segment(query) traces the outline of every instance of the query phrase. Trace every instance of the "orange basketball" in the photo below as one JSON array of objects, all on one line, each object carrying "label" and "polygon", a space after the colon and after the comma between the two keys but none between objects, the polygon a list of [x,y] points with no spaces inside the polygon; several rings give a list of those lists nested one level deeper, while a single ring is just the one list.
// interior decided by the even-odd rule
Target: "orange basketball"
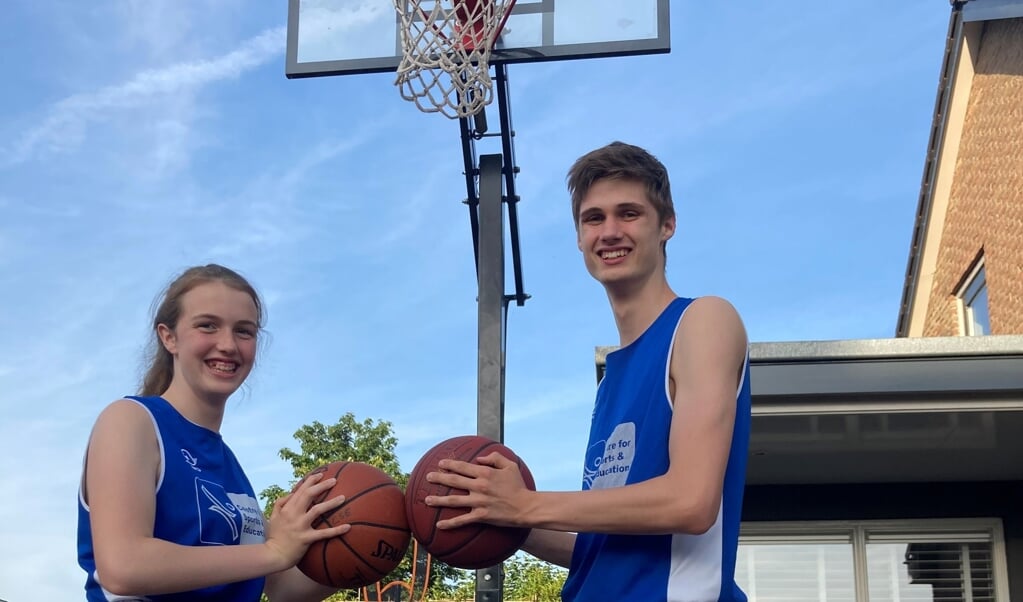
[{"label": "orange basketball", "polygon": [[406,508],[409,525],[416,540],[436,558],[454,567],[465,569],[478,569],[493,566],[507,559],[521,547],[531,530],[527,528],[500,527],[482,523],[476,523],[452,529],[436,530],[436,521],[455,517],[468,511],[464,508],[444,508],[427,506],[424,500],[429,495],[460,495],[468,492],[426,481],[426,473],[439,471],[438,462],[442,459],[449,458],[475,463],[476,458],[496,451],[517,463],[526,486],[535,491],[534,479],[525,463],[505,445],[484,437],[471,435],[455,437],[441,442],[425,453],[411,473],[406,494]]},{"label": "orange basketball", "polygon": [[324,473],[323,478],[337,478],[336,484],[317,498],[316,503],[341,495],[347,499],[342,506],[317,518],[312,525],[318,528],[325,528],[349,523],[352,529],[344,535],[312,543],[297,567],[312,579],[324,585],[340,588],[359,588],[378,581],[398,566],[406,554],[411,536],[404,510],[404,495],[394,480],[380,469],[365,463],[338,461],[318,468],[308,474]]}]

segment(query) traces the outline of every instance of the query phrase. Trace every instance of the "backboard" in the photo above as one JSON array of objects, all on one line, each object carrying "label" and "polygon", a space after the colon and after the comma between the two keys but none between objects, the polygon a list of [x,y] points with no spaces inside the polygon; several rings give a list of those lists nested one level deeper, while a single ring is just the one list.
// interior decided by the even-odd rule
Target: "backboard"
[{"label": "backboard", "polygon": [[[490,64],[500,64],[662,53],[670,52],[669,29],[669,0],[518,0],[490,56]],[[395,71],[400,61],[400,20],[391,0],[289,0],[286,63],[286,77],[291,78]]]}]

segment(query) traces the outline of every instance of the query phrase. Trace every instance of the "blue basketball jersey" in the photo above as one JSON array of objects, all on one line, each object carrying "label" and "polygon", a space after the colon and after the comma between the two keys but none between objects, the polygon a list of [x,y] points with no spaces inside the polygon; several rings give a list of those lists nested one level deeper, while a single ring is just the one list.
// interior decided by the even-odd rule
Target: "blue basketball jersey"
[{"label": "blue basketball jersey", "polygon": [[[217,546],[262,543],[265,539],[263,515],[251,485],[234,455],[219,434],[189,421],[161,397],[128,397],[148,410],[152,419],[160,449],[160,473],[156,488],[154,537],[187,546]],[[264,583],[262,578],[174,594],[145,596],[116,596],[102,588],[102,575],[97,575],[89,517],[89,508],[81,490],[79,496],[78,548],[79,564],[87,572],[86,597],[90,602],[121,600],[162,602],[167,601],[200,601],[255,602],[260,599]]]},{"label": "blue basketball jersey", "polygon": [[[715,524],[704,534],[630,535],[578,533],[570,570],[562,594],[565,602],[601,602],[609,600],[633,600],[647,602],[745,602],[747,598],[733,580],[750,428],[750,390],[748,355],[736,396],[736,418],[724,482],[722,501]],[[610,488],[638,483],[665,474],[669,465],[668,442],[673,410],[669,389],[670,360],[677,327],[692,299],[676,298],[637,340],[607,355],[606,372],[598,387],[584,467],[583,490]]]}]

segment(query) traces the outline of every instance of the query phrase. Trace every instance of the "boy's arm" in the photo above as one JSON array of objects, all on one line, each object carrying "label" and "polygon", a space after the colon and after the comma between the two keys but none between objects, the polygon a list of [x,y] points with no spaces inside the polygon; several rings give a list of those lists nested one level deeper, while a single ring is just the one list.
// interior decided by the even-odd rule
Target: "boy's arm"
[{"label": "boy's arm", "polygon": [[564,532],[541,529],[532,529],[521,549],[540,559],[566,568],[570,568],[576,537],[575,533]]},{"label": "boy's arm", "polygon": [[530,527],[560,531],[649,534],[658,533],[703,533],[711,527],[718,516],[735,418],[737,392],[748,345],[745,330],[735,309],[723,298],[705,297],[693,301],[679,327],[670,366],[673,412],[669,441],[669,467],[666,474],[629,486],[597,490],[565,492],[533,492],[524,487],[516,464],[495,453],[480,459],[481,465],[444,459],[439,466],[450,473],[436,472],[427,476],[430,481],[469,491],[465,496],[430,496],[425,501],[431,505],[472,508],[470,512],[438,523],[438,528],[452,528],[474,522]]}]

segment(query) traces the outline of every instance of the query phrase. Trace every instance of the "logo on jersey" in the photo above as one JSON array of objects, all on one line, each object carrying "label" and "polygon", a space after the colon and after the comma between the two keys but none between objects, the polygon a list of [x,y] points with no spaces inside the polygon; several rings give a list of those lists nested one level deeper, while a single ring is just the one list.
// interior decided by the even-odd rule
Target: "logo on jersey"
[{"label": "logo on jersey", "polygon": [[227,493],[228,497],[234,506],[241,513],[242,525],[240,540],[241,544],[261,543],[265,541],[265,529],[264,516],[257,500],[248,494],[238,493]]},{"label": "logo on jersey", "polygon": [[627,483],[628,475],[634,461],[636,440],[635,431],[635,423],[629,422],[617,425],[609,437],[594,444],[587,450],[584,471],[584,484],[587,489],[600,489],[623,486]]},{"label": "logo on jersey", "polygon": [[199,521],[200,542],[204,544],[219,545],[261,543],[265,540],[265,526],[263,514],[256,499],[247,493],[230,493],[219,483],[196,477],[195,482]]},{"label": "logo on jersey", "polygon": [[179,451],[181,451],[183,457],[188,465],[194,470],[201,473],[201,469],[197,467],[198,459],[192,455],[192,453],[188,450],[183,448]]},{"label": "logo on jersey", "polygon": [[242,521],[238,510],[231,501],[224,487],[218,483],[196,478],[196,492],[199,511],[200,533],[200,542],[206,544],[219,544],[224,545],[238,543]]}]

